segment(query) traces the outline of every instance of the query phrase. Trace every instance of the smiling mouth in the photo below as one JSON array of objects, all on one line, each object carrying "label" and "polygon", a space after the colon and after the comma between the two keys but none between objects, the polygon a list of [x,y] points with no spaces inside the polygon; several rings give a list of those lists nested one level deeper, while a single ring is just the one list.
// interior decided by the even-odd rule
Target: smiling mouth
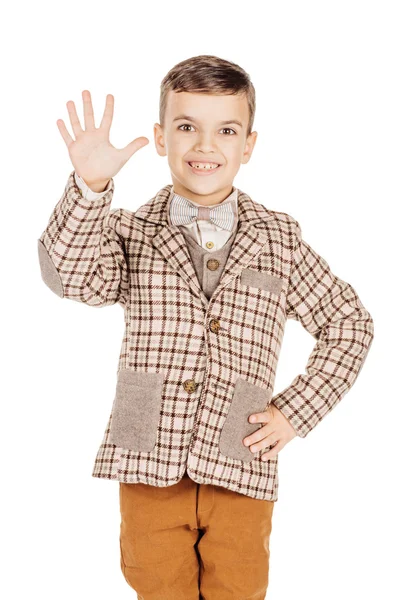
[{"label": "smiling mouth", "polygon": [[205,171],[212,171],[218,169],[221,165],[222,164],[212,162],[200,161],[188,161],[188,165],[191,167],[200,171],[202,170]]}]

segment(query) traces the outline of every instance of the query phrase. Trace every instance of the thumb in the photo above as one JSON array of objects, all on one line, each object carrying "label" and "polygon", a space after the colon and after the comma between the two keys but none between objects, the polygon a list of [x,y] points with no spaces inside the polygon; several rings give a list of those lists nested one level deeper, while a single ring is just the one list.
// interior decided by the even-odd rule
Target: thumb
[{"label": "thumb", "polygon": [[143,136],[138,138],[137,138],[131,142],[126,146],[120,150],[121,153],[123,157],[124,162],[125,162],[137,151],[141,148],[148,144],[149,142],[148,138],[147,138]]}]

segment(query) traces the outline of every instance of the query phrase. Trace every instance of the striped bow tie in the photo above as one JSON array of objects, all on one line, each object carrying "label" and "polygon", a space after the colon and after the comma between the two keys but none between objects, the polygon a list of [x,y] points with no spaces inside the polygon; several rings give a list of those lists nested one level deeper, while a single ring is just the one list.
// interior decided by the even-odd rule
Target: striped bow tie
[{"label": "striped bow tie", "polygon": [[232,230],[236,214],[236,205],[231,201],[219,204],[213,207],[201,206],[195,206],[185,198],[177,194],[175,194],[171,202],[170,209],[170,220],[173,225],[185,225],[199,219],[208,220],[223,229]]}]

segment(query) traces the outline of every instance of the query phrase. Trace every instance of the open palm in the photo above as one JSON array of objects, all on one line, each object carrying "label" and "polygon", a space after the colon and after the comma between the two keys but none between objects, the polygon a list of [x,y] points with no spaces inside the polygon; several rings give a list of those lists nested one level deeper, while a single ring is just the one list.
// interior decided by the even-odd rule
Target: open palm
[{"label": "open palm", "polygon": [[106,105],[100,126],[96,129],[91,96],[87,89],[82,92],[84,115],[84,130],[81,126],[76,110],[74,102],[69,100],[66,104],[75,140],[70,135],[63,120],[57,120],[57,126],[67,146],[70,158],[75,170],[84,180],[88,186],[96,184],[106,183],[110,179],[116,175],[134,153],[142,147],[148,144],[149,140],[143,136],[135,139],[122,149],[115,148],[110,142],[109,138],[114,108],[114,97],[109,93],[106,98]]}]

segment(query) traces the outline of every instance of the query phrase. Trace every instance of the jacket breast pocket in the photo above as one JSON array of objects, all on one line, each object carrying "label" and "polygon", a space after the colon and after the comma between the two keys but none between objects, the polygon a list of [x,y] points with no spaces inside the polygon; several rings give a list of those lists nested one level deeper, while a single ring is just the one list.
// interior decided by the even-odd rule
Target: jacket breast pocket
[{"label": "jacket breast pocket", "polygon": [[275,294],[279,295],[283,285],[283,279],[279,277],[270,274],[270,273],[249,268],[242,269],[240,280],[242,285],[258,288]]},{"label": "jacket breast pocket", "polygon": [[110,442],[119,447],[133,451],[150,452],[155,446],[157,438],[157,430],[160,416],[164,374],[160,372],[146,372],[132,371],[128,369],[120,369],[112,411],[112,416],[110,428]]},{"label": "jacket breast pocket", "polygon": [[224,424],[221,431],[219,443],[219,447],[222,454],[229,457],[247,462],[251,461],[256,454],[243,444],[243,439],[251,434],[263,425],[259,423],[249,423],[248,419],[251,414],[265,411],[270,401],[272,394],[272,388],[263,388],[250,382],[240,376],[236,382],[232,401]]}]

